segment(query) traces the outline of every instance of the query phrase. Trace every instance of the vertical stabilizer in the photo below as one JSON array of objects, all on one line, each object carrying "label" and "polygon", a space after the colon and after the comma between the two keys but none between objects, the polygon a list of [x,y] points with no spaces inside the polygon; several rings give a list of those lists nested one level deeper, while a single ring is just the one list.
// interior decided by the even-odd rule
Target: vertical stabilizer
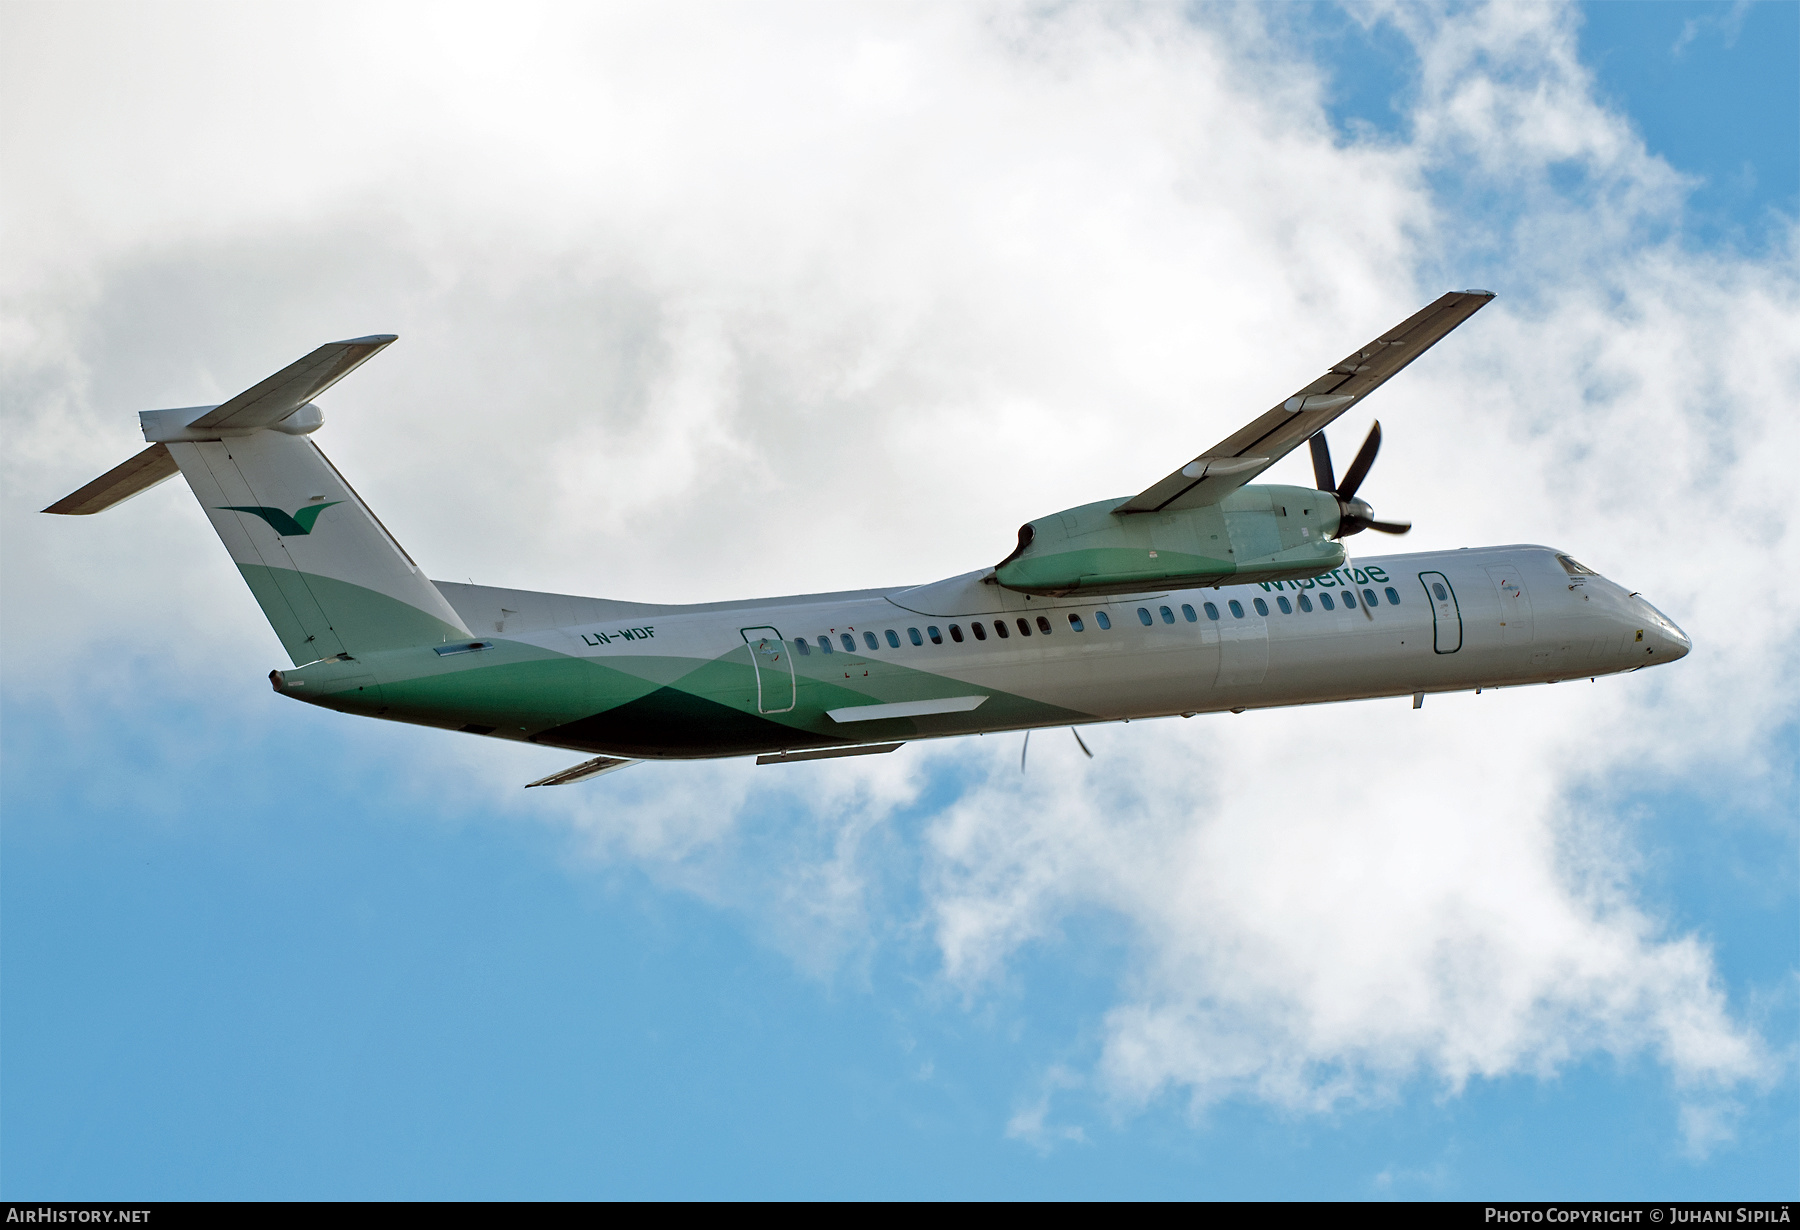
[{"label": "vertical stabilizer", "polygon": [[396,339],[391,335],[375,335],[327,344],[224,404],[151,411],[139,415],[150,448],[45,510],[69,516],[100,512],[181,471],[295,664],[471,637],[461,618],[308,437],[322,422],[322,413],[310,400]]},{"label": "vertical stabilizer", "polygon": [[215,442],[170,442],[169,450],[295,663],[470,637],[468,628],[317,447],[307,438],[265,430]]}]

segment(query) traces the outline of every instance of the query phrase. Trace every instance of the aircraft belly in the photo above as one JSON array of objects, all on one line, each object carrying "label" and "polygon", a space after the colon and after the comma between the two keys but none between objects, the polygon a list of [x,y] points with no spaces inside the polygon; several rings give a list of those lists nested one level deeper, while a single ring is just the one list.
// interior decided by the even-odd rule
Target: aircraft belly
[{"label": "aircraft belly", "polygon": [[537,733],[532,741],[556,746],[644,758],[678,758],[732,756],[859,742],[800,729],[748,707],[730,704],[680,688],[664,686],[631,701]]}]

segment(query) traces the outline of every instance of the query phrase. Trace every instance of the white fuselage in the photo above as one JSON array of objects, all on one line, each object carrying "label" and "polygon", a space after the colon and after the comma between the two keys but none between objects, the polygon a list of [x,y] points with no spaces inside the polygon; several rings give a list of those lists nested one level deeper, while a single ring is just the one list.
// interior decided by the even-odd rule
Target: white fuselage
[{"label": "white fuselage", "polygon": [[[565,599],[565,610],[527,610],[540,595],[443,583],[445,593],[471,627],[492,627],[508,637],[626,668],[631,657],[702,661],[752,653],[753,628],[779,632],[794,684],[782,684],[765,661],[768,695],[720,700],[798,719],[843,738],[855,734],[825,716],[831,702],[808,702],[809,691],[850,690],[886,702],[969,691],[1018,700],[917,719],[907,738],[1549,682],[1614,673],[1678,659],[1691,647],[1682,631],[1640,597],[1540,546],[1511,546],[1368,558],[1310,581],[1230,586],[1106,599],[1028,596],[993,585],[987,571],[907,589],[675,607]],[[618,630],[635,626],[652,632],[624,638]]]}]

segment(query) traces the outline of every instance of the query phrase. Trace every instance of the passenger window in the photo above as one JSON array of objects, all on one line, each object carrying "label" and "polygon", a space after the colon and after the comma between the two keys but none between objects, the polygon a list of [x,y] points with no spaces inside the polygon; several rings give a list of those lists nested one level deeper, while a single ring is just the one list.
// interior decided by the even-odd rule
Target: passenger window
[{"label": "passenger window", "polygon": [[935,626],[928,626],[926,630],[927,635],[933,644],[940,645],[944,642],[939,628]]},{"label": "passenger window", "polygon": [[1181,608],[1183,615],[1187,622],[1197,622],[1197,615],[1193,607],[1189,604],[1183,604]]},{"label": "passenger window", "polygon": [[888,643],[891,648],[900,648],[900,641],[898,635],[894,630],[890,629],[885,630],[885,637]]},{"label": "passenger window", "polygon": [[964,637],[959,625],[951,624],[948,628],[951,639],[957,643],[963,643]]},{"label": "passenger window", "polygon": [[1104,611],[1097,611],[1095,617],[1099,627],[1103,630],[1109,630],[1111,625],[1109,615]]},{"label": "passenger window", "polygon": [[1394,587],[1386,587],[1384,591],[1388,600],[1390,605],[1400,605],[1400,598]]},{"label": "passenger window", "polygon": [[1047,635],[1051,634],[1052,630],[1050,622],[1046,616],[1040,615],[1036,617],[1036,622],[1039,630],[1042,634]]},{"label": "passenger window", "polygon": [[1173,624],[1174,620],[1173,613],[1170,607],[1165,605],[1159,607],[1159,613],[1162,619],[1165,624]]},{"label": "passenger window", "polygon": [[1346,609],[1354,609],[1356,605],[1356,601],[1354,593],[1350,591],[1346,591],[1342,596],[1342,600]]},{"label": "passenger window", "polygon": [[1018,617],[1016,621],[1019,631],[1022,636],[1029,637],[1032,633],[1031,625],[1027,619],[1023,617]]},{"label": "passenger window", "polygon": [[1228,600],[1228,606],[1234,618],[1243,618],[1245,613],[1241,604],[1237,599]]},{"label": "passenger window", "polygon": [[1216,621],[1220,619],[1220,614],[1215,604],[1209,601],[1203,603],[1203,608],[1209,620]]},{"label": "passenger window", "polygon": [[1007,639],[1010,635],[1007,627],[1005,621],[1003,619],[993,621],[993,628],[996,636],[1002,639]]},{"label": "passenger window", "polygon": [[796,638],[794,645],[801,656],[809,656],[811,651],[809,646],[805,638]]},{"label": "passenger window", "polygon": [[1444,585],[1439,582],[1433,582],[1432,589],[1435,597],[1440,601],[1445,601],[1449,599],[1449,595]]},{"label": "passenger window", "polygon": [[1283,614],[1293,614],[1293,608],[1288,598],[1280,595],[1277,599],[1277,605]]},{"label": "passenger window", "polygon": [[977,641],[985,641],[987,638],[987,634],[983,624],[979,622],[972,622],[971,629]]},{"label": "passenger window", "polygon": [[869,650],[873,651],[878,650],[879,646],[876,636],[871,630],[864,633],[864,640]]},{"label": "passenger window", "polygon": [[849,633],[841,634],[841,641],[846,651],[853,653],[856,651],[856,643],[853,636]]},{"label": "passenger window", "polygon": [[923,638],[919,629],[913,627],[907,629],[909,640],[916,646],[922,646],[923,642]]},{"label": "passenger window", "polygon": [[1367,606],[1374,607],[1378,606],[1379,602],[1375,593],[1372,589],[1365,588],[1362,592],[1363,598]]},{"label": "passenger window", "polygon": [[1326,610],[1334,610],[1335,608],[1332,595],[1328,593],[1322,593],[1320,597],[1321,606]]},{"label": "passenger window", "polygon": [[1084,631],[1084,625],[1082,620],[1079,615],[1071,612],[1068,616],[1068,620],[1071,626],[1072,630],[1079,632]]},{"label": "passenger window", "polygon": [[1311,601],[1308,595],[1301,593],[1298,598],[1299,607],[1302,612],[1311,612],[1313,608]]},{"label": "passenger window", "polygon": [[818,644],[822,652],[828,655],[834,651],[829,636],[818,636]]},{"label": "passenger window", "polygon": [[1270,613],[1265,600],[1259,597],[1254,600],[1253,604],[1258,614],[1265,617]]},{"label": "passenger window", "polygon": [[1153,622],[1152,616],[1147,608],[1139,607],[1136,611],[1142,625],[1147,627],[1152,626]]}]

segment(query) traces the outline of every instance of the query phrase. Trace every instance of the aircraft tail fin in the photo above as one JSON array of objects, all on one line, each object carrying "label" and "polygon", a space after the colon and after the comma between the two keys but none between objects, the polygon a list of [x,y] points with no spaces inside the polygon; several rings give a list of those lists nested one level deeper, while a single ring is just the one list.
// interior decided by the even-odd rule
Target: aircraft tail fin
[{"label": "aircraft tail fin", "polygon": [[44,511],[77,515],[99,512],[181,471],[295,664],[411,646],[433,645],[473,635],[447,601],[308,436],[324,419],[309,399],[394,339],[381,336],[329,344],[221,406],[144,412],[139,418],[152,447]]}]

